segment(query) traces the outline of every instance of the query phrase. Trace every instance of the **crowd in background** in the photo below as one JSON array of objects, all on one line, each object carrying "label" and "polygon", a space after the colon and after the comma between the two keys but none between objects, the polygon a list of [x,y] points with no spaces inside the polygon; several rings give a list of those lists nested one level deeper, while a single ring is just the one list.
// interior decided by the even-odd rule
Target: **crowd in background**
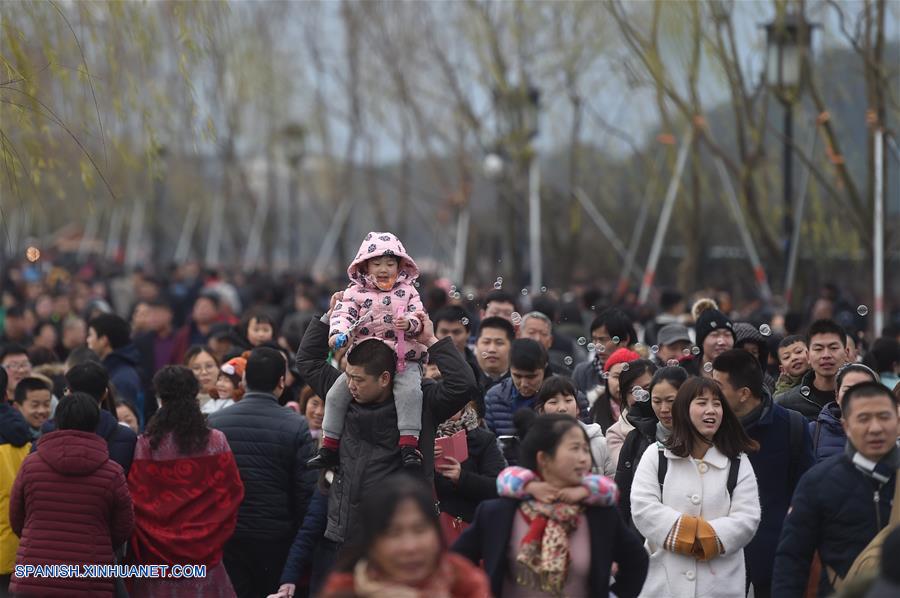
[{"label": "crowd in background", "polygon": [[[277,596],[715,596],[892,595],[900,584],[884,555],[896,554],[900,507],[897,497],[900,310],[889,311],[886,329],[872,332],[869,309],[827,285],[799,311],[779,311],[757,299],[735,307],[727,290],[659,291],[652,306],[638,305],[633,293],[619,298],[586,285],[537,292],[496,281],[490,289],[455,287],[451,281],[419,274],[412,259],[399,259],[386,288],[371,261],[405,255],[401,244],[387,249],[366,237],[349,274],[361,295],[341,294],[348,281],[238,273],[185,264],[160,273],[118,271],[103,264],[17,263],[3,271],[0,327],[0,595]],[[203,579],[56,579],[13,575],[15,564],[200,564],[208,566]],[[360,305],[385,320],[381,329],[366,323]],[[464,438],[464,455],[445,448]],[[402,300],[400,312],[375,308]]]}]

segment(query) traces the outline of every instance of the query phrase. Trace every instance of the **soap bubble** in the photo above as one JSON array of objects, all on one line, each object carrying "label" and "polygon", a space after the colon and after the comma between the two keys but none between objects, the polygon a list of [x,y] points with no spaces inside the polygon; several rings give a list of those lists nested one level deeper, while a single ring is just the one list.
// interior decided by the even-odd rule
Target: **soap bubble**
[{"label": "soap bubble", "polygon": [[574,360],[573,359],[571,356],[566,356],[564,359],[564,363],[565,365],[570,366],[572,365]]},{"label": "soap bubble", "polygon": [[656,354],[659,352],[659,347],[658,345],[654,345],[650,347],[651,353]]},{"label": "soap bubble", "polygon": [[467,317],[463,317],[460,321],[464,326],[468,326],[469,322],[469,320]]},{"label": "soap bubble", "polygon": [[712,363],[707,362],[709,363],[704,364],[703,369],[703,371],[707,373],[711,373],[713,369]]},{"label": "soap bubble", "polygon": [[631,390],[632,395],[635,397],[639,396],[643,391],[643,387],[635,385]]},{"label": "soap bubble", "polygon": [[418,281],[414,281],[414,283],[413,283],[416,288],[420,287],[420,283]]},{"label": "soap bubble", "polygon": [[617,336],[615,336],[611,339],[614,344],[619,344],[620,342],[620,338]]},{"label": "soap bubble", "polygon": [[635,401],[640,402],[647,402],[650,398],[650,393],[642,389],[634,395]]},{"label": "soap bubble", "polygon": [[606,346],[602,344],[597,344],[599,345],[595,345],[597,351],[598,351],[601,353],[605,353],[606,350]]},{"label": "soap bubble", "polygon": [[801,394],[806,397],[810,396],[811,391],[809,387],[807,386],[802,386],[800,390]]},{"label": "soap bubble", "polygon": [[682,352],[684,356],[689,356],[691,355],[691,351],[689,348],[685,348]]},{"label": "soap bubble", "polygon": [[546,293],[548,289],[547,288],[546,286],[542,286],[540,289],[540,290],[542,293]]},{"label": "soap bubble", "polygon": [[691,353],[696,356],[699,356],[701,352],[701,350],[699,346],[695,346],[691,349]]},{"label": "soap bubble", "polygon": [[759,330],[762,335],[767,337],[771,335],[772,331],[769,325],[764,324],[759,327]]},{"label": "soap bubble", "polygon": [[468,293],[467,296],[467,300],[472,301],[473,301],[475,297],[473,293]]},{"label": "soap bubble", "polygon": [[523,296],[527,296],[528,294],[528,289],[526,288],[522,288],[521,291],[521,295]]},{"label": "soap bubble", "polygon": [[451,293],[455,292],[457,289],[458,288],[454,285],[451,285],[450,290]]},{"label": "soap bubble", "polygon": [[502,284],[503,280],[503,278],[502,276],[498,276],[496,280],[498,282]]},{"label": "soap bubble", "polygon": [[867,315],[869,311],[868,307],[865,305],[859,305],[857,309],[857,314],[858,312],[859,316],[863,316],[863,317]]},{"label": "soap bubble", "polygon": [[577,340],[578,345],[583,346],[587,343],[587,341],[585,337],[579,337]]},{"label": "soap bubble", "polygon": [[513,312],[511,315],[511,322],[512,322],[514,326],[518,326],[521,322],[522,318],[520,314],[517,312]]},{"label": "soap bubble", "polygon": [[498,281],[495,282],[493,286],[494,289],[499,290],[502,288],[502,282],[498,280]]},{"label": "soap bubble", "polygon": [[594,344],[595,343],[588,343],[586,349],[590,352],[594,351],[596,347]]},{"label": "soap bubble", "polygon": [[670,367],[678,366],[680,364],[679,363],[677,359],[671,359],[667,361],[666,365]]},{"label": "soap bubble", "polygon": [[627,372],[630,368],[630,367],[629,363],[626,362],[623,366],[622,370],[620,371],[624,372]]}]

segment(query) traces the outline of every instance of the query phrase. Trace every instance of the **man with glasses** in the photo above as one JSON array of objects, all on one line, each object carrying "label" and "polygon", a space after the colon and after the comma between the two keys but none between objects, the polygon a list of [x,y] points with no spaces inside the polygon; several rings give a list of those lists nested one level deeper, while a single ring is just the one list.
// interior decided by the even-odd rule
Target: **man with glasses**
[{"label": "man with glasses", "polygon": [[11,403],[13,400],[15,389],[19,382],[32,374],[32,365],[28,357],[26,349],[23,346],[15,344],[10,344],[0,349],[0,366],[6,371],[8,378],[8,386],[6,392],[6,401]]}]

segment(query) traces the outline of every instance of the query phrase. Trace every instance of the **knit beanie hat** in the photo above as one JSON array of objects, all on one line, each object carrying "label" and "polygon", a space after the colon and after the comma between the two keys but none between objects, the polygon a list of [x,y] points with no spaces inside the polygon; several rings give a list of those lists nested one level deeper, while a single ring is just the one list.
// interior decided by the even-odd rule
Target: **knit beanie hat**
[{"label": "knit beanie hat", "polygon": [[692,310],[695,320],[696,344],[702,349],[706,337],[715,330],[722,329],[727,329],[734,339],[734,326],[730,319],[718,309],[718,305],[711,299],[705,298],[697,301],[693,306]]},{"label": "knit beanie hat", "polygon": [[607,372],[616,364],[625,363],[641,359],[641,357],[638,353],[626,348],[620,348],[613,352],[609,357],[604,364],[604,371]]}]

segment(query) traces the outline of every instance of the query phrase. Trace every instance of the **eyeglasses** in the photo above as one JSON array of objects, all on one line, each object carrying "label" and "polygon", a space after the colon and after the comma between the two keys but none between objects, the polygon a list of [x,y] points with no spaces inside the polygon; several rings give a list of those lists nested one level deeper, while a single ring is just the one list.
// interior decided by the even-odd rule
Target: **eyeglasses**
[{"label": "eyeglasses", "polygon": [[22,371],[26,371],[30,369],[33,365],[27,360],[23,360],[25,361],[9,362],[3,365],[4,369],[9,371],[13,370]]},{"label": "eyeglasses", "polygon": [[219,368],[214,364],[205,364],[203,365],[199,365],[191,366],[191,369],[195,374],[203,372],[215,372]]}]

